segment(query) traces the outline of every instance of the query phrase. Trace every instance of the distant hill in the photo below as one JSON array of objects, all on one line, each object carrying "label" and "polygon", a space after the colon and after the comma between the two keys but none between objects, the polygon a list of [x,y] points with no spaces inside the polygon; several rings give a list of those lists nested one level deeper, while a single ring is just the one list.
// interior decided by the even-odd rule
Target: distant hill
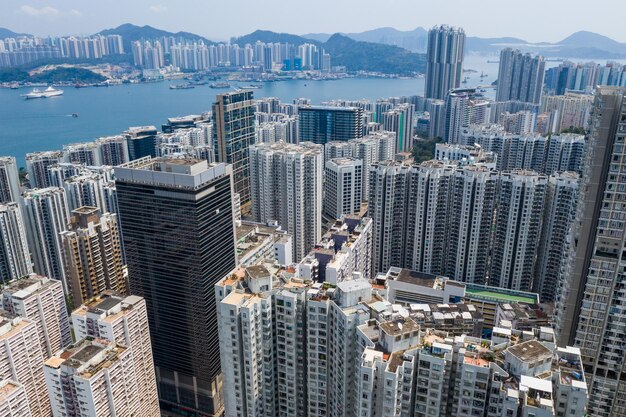
[{"label": "distant hill", "polygon": [[6,68],[0,69],[0,82],[14,82],[12,81],[45,83],[68,82],[97,83],[107,79],[103,76],[87,69],[70,67],[57,67],[57,68],[30,76],[28,72],[22,69],[16,68]]},{"label": "distant hill", "polygon": [[341,34],[335,34],[331,36],[324,42],[318,41],[295,35],[262,30],[258,30],[250,34],[237,38],[234,42],[240,45],[253,44],[258,41],[267,42],[287,42],[297,45],[305,43],[314,43],[325,49],[331,56],[331,65],[336,66],[345,66],[350,71],[364,70],[387,73],[406,74],[417,72],[425,72],[425,55],[413,53],[400,47],[378,43],[357,41]]},{"label": "distant hill", "polygon": [[128,23],[118,26],[117,28],[107,29],[100,32],[97,34],[106,35],[115,34],[123,36],[124,47],[126,51],[130,51],[132,43],[135,41],[144,39],[148,40],[155,39],[165,36],[167,37],[182,38],[193,41],[202,41],[206,44],[215,44],[215,42],[196,34],[181,31],[175,33],[155,28],[151,26],[139,26]]},{"label": "distant hill", "polygon": [[[421,27],[415,29],[410,31],[402,31],[389,27],[384,27],[357,33],[340,33],[340,34],[358,41],[370,42],[398,46],[414,52],[425,52],[427,44],[427,30]],[[330,38],[331,34],[317,33],[301,35],[302,37],[316,40],[321,42],[325,42]]]},{"label": "distant hill", "polygon": [[12,31],[11,30],[6,28],[0,27],[0,39],[3,39],[9,37],[13,37],[13,38],[21,36],[32,36],[30,35],[21,33],[17,33]]},{"label": "distant hill", "polygon": [[309,40],[313,40],[322,43],[327,41],[332,35],[333,34],[323,33],[308,33],[310,34],[305,34],[300,36]]},{"label": "distant hill", "polygon": [[523,45],[528,43],[526,41],[518,38],[509,37],[493,38],[487,38],[471,37],[472,36],[466,38],[466,52],[485,53],[491,53],[498,52],[508,45]]},{"label": "distant hill", "polygon": [[602,35],[586,31],[579,31],[562,40],[558,44],[569,49],[587,49],[611,52],[618,54],[626,54],[626,43],[621,43]]},{"label": "distant hill", "polygon": [[[621,43],[602,35],[586,31],[579,31],[556,43],[542,42],[532,43],[522,39],[512,37],[484,38],[468,36],[466,42],[466,53],[496,54],[505,47],[512,47],[529,52],[540,53],[547,57],[590,59],[611,59],[626,58],[626,43]],[[393,28],[385,27],[358,33],[340,33],[355,40],[399,46],[414,52],[425,52],[427,45],[427,30],[419,27],[412,31],[400,31]],[[326,42],[332,35],[323,33],[302,34],[302,37],[315,40],[319,42]]]},{"label": "distant hill", "polygon": [[356,41],[346,36],[339,34],[334,34],[322,46],[331,56],[332,65],[343,65],[349,70],[354,71],[358,70],[373,71],[385,73],[407,74],[415,72],[419,72],[424,73],[426,66],[426,58],[424,54],[413,53],[405,49],[395,46],[369,42]]},{"label": "distant hill", "polygon": [[322,43],[296,35],[285,33],[279,33],[266,30],[257,30],[249,34],[236,38],[233,42],[241,46],[248,44],[253,44],[259,41],[266,43],[291,43],[297,45],[307,43],[319,44]]}]

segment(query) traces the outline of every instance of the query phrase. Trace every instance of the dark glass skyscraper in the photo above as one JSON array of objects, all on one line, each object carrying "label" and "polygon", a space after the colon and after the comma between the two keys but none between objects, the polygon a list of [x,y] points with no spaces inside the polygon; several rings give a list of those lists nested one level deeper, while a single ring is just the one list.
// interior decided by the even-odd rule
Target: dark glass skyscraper
[{"label": "dark glass skyscraper", "polygon": [[314,106],[303,106],[298,108],[299,122],[299,142],[311,142],[323,145],[331,141],[346,141],[362,137],[362,125],[363,109],[356,107]]},{"label": "dark glass skyscraper", "polygon": [[129,160],[133,160],[148,156],[156,157],[156,151],[155,142],[157,133],[157,129],[153,126],[141,126],[139,127],[130,127],[125,133],[128,148]]},{"label": "dark glass skyscraper", "polygon": [[444,99],[449,91],[460,86],[462,71],[462,66],[464,54],[465,34],[462,28],[456,28],[445,25],[436,26],[429,31],[428,37],[427,60],[427,69],[425,83],[425,98]]},{"label": "dark glass skyscraper", "polygon": [[246,205],[250,200],[250,185],[249,146],[255,142],[255,126],[254,121],[255,106],[253,100],[253,92],[248,90],[225,93],[217,95],[216,101],[213,105],[213,138],[216,161],[232,164],[234,191],[240,195],[241,204]]},{"label": "dark glass skyscraper", "polygon": [[208,165],[207,161],[194,159],[157,159],[145,158],[116,168],[116,183],[119,206],[119,215],[127,258],[131,293],[146,298],[160,400],[163,406],[175,411],[191,411],[200,416],[212,416],[220,413],[222,405],[221,390],[220,358],[214,288],[214,284],[235,268],[236,260],[231,166],[224,164]]}]

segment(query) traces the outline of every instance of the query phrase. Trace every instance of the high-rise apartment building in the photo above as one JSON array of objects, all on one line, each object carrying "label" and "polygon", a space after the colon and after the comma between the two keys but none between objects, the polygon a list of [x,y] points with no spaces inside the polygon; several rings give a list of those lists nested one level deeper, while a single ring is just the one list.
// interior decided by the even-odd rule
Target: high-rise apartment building
[{"label": "high-rise apartment building", "polygon": [[363,167],[363,163],[360,159],[352,158],[338,158],[327,161],[325,168],[324,185],[324,214],[331,219],[338,219],[344,215],[359,213],[361,209],[362,195]]},{"label": "high-rise apartment building", "polygon": [[[546,416],[585,415],[588,395],[585,374],[580,362],[580,349],[556,347],[552,328],[534,327],[522,331],[511,326],[493,329],[491,338],[483,339],[476,334],[483,316],[470,304],[394,304],[382,296],[366,280],[345,281],[330,289],[309,281],[279,279],[261,265],[234,272],[216,285],[221,356],[225,382],[231,389],[225,392],[225,411],[228,416],[367,416],[488,416]],[[450,327],[452,320],[437,318],[455,312],[463,317]]]},{"label": "high-rise apartment building", "polygon": [[501,125],[483,125],[481,126],[472,126],[462,130],[460,143],[468,146],[479,145],[483,151],[493,152],[497,156],[496,163],[496,169],[500,171],[509,171],[518,169],[531,170],[549,175],[560,172],[570,171],[582,174],[587,142],[584,135],[572,134],[568,133],[546,137],[537,134],[521,135],[512,134],[505,131]]},{"label": "high-rise apartment building", "polygon": [[525,54],[518,50],[514,50],[510,48],[506,48],[501,51],[498,76],[498,82],[496,96],[496,101],[517,101],[540,104],[543,90],[545,71],[545,63],[542,56],[533,56],[528,53]]},{"label": "high-rise apartment building", "polygon": [[395,152],[395,148],[396,136],[395,132],[381,131],[376,131],[360,138],[351,140],[347,142],[339,141],[335,141],[329,142],[324,145],[324,159],[326,164],[330,159],[339,158],[350,157],[361,160],[363,166],[362,193],[362,200],[367,202],[369,193],[369,176],[368,174],[373,163],[393,159]]},{"label": "high-rise apartment building", "polygon": [[242,206],[246,206],[250,201],[251,197],[250,184],[250,174],[249,147],[255,143],[255,127],[254,118],[255,106],[253,100],[253,92],[248,90],[217,94],[216,101],[213,105],[213,145],[216,161],[232,165],[232,172],[234,187],[234,192],[239,194]]},{"label": "high-rise apartment building", "polygon": [[27,277],[9,282],[2,288],[2,308],[5,312],[31,320],[36,324],[43,356],[46,360],[72,343],[72,337],[63,287],[60,281],[33,274]]},{"label": "high-rise apartment building", "polygon": [[460,86],[465,48],[465,34],[462,28],[456,28],[445,25],[433,27],[428,34],[427,61],[425,94],[425,98],[429,98],[442,100],[445,99],[450,90]]},{"label": "high-rise apartment building", "polygon": [[97,166],[102,165],[101,157],[97,143],[91,142],[87,142],[85,143],[78,143],[66,145],[63,146],[64,161],[75,164],[79,164],[89,166]]},{"label": "high-rise apartment building", "polygon": [[550,122],[547,133],[558,133],[565,129],[572,128],[587,128],[593,103],[594,98],[592,94],[585,94],[572,92],[568,92],[563,95],[543,97],[540,112],[550,115]]},{"label": "high-rise apartment building", "polygon": [[516,290],[529,291],[532,286],[539,246],[548,184],[548,177],[531,171],[514,171],[512,172],[503,172],[500,176],[497,200],[497,214],[495,225],[489,280],[489,285]]},{"label": "high-rise apartment building", "polygon": [[322,208],[323,146],[310,143],[302,143],[298,145],[282,143],[256,144],[250,148],[250,158],[252,201],[253,220],[264,223],[274,219],[293,237],[294,259],[298,261],[320,240],[322,231]]},{"label": "high-rise apartment building", "polygon": [[72,320],[75,337],[78,341],[89,337],[103,339],[122,345],[131,350],[133,357],[135,384],[138,390],[137,400],[140,404],[139,415],[144,416],[159,416],[159,407],[156,383],[156,376],[154,367],[146,304],[144,299],[135,295],[124,297],[110,293],[104,293],[75,310],[72,314]]},{"label": "high-rise apartment building", "polygon": [[111,201],[107,190],[107,186],[110,182],[103,175],[96,173],[90,172],[68,178],[63,181],[63,188],[65,189],[69,211],[72,211],[84,206],[98,207],[101,213],[114,213],[118,210]]},{"label": "high-rise apartment building", "polygon": [[26,237],[26,231],[22,219],[21,211],[18,203],[12,202],[5,204],[0,204],[0,280],[6,282],[32,273],[32,265]]},{"label": "high-rise apartment building", "polygon": [[534,132],[535,126],[536,115],[528,110],[513,113],[507,112],[501,113],[498,117],[498,123],[503,126],[506,132],[522,135],[523,134],[529,134]]},{"label": "high-rise apartment building", "polygon": [[0,157],[0,203],[17,202],[19,201],[20,193],[20,182],[15,157]]},{"label": "high-rise apartment building", "polygon": [[413,104],[406,103],[402,103],[383,113],[380,121],[385,131],[395,132],[396,136],[396,141],[394,149],[394,153],[405,152],[409,152],[413,147],[413,140],[414,118],[415,109]]},{"label": "high-rise apartment building", "polygon": [[120,235],[116,215],[108,213],[100,214],[99,208],[84,206],[73,211],[68,229],[61,233],[66,279],[73,305],[77,306],[107,290],[113,290],[124,294],[128,293],[127,278],[122,259]]},{"label": "high-rise apartment building", "polygon": [[59,151],[46,151],[26,154],[26,166],[30,188],[45,188],[53,186],[61,186],[53,183],[50,173],[48,170],[49,167],[56,165],[63,161],[63,152]]},{"label": "high-rise apartment building", "polygon": [[136,372],[147,358],[138,357],[131,348],[103,339],[84,339],[56,356],[46,361],[43,370],[53,417],[66,417],[78,415],[88,417],[111,416],[138,416],[155,417],[160,416],[160,411],[154,408],[147,410],[142,403],[149,400],[156,402],[155,394],[150,398],[142,397],[143,393]]},{"label": "high-rise apartment building", "polygon": [[487,123],[490,119],[490,104],[476,88],[468,89],[456,89],[452,90],[446,95],[445,102],[443,136],[447,143],[455,144],[460,143],[462,129],[473,125],[481,125]]},{"label": "high-rise apartment building", "polygon": [[115,166],[128,162],[130,159],[128,146],[126,137],[122,135],[117,136],[103,137],[97,139],[96,142],[100,156],[101,163],[104,165]]},{"label": "high-rise apartment building", "polygon": [[51,187],[51,188],[28,190],[23,195],[22,205],[25,221],[27,236],[34,263],[33,270],[41,275],[61,281],[67,291],[66,279],[60,233],[67,229],[69,222],[69,212],[65,192],[62,188]]},{"label": "high-rise apartment building", "polygon": [[405,252],[404,243],[407,231],[403,221],[409,204],[408,199],[408,185],[411,167],[408,163],[398,162],[389,160],[372,164],[369,174],[369,213],[373,221],[373,228],[372,273],[385,271],[392,266],[403,265],[402,259]]},{"label": "high-rise apartment building", "polygon": [[10,379],[5,379],[0,382],[0,415],[11,417],[33,417],[29,406],[28,399],[24,386]]},{"label": "high-rise apartment building", "polygon": [[224,164],[209,165],[206,160],[188,159],[157,159],[145,158],[116,168],[116,184],[119,207],[119,215],[130,280],[130,292],[146,299],[159,396],[163,408],[173,410],[188,410],[207,415],[219,415],[222,409],[220,364],[219,360],[215,300],[212,296],[214,284],[235,268],[237,264],[235,229],[233,217],[233,187],[231,166]]},{"label": "high-rise apartment building", "polygon": [[623,219],[626,209],[621,200],[624,194],[623,185],[626,179],[623,173],[626,133],[626,89],[612,87],[598,87],[593,110],[589,146],[580,191],[578,212],[573,226],[571,254],[566,266],[566,272],[557,292],[557,303],[555,323],[559,338],[564,343],[572,343],[581,349],[582,361],[587,375],[590,394],[589,409],[595,417],[626,416],[626,380],[621,370],[624,364],[622,344],[626,331],[620,317],[625,313],[623,273],[624,267],[624,242],[623,237],[626,227]]},{"label": "high-rise apartment building", "polygon": [[304,105],[298,107],[299,127],[299,142],[312,142],[316,144],[325,144],[331,141],[346,141],[359,138],[363,136],[363,129],[362,125],[363,113],[363,109],[358,107],[321,106]]},{"label": "high-rise apartment building", "polygon": [[42,371],[45,358],[36,325],[33,321],[5,313],[0,313],[0,380],[10,379],[24,386],[29,405],[33,416],[50,416],[50,403],[46,393],[44,375]]},{"label": "high-rise apartment building", "polygon": [[541,302],[553,302],[556,297],[557,289],[566,265],[569,252],[570,227],[565,226],[573,224],[577,207],[580,176],[573,172],[566,172],[549,177],[543,221],[542,233],[536,266],[537,270],[533,285],[533,291],[541,295]]},{"label": "high-rise apartment building", "polygon": [[[536,286],[555,286],[561,272],[552,269],[560,254],[566,253],[569,242],[567,238],[572,222],[572,211],[576,203],[575,196],[567,192],[567,188],[549,187],[549,182],[576,187],[577,174],[568,172],[551,176],[520,170],[501,172],[493,170],[492,163],[430,160],[418,165],[410,166],[403,162],[389,161],[375,164],[370,172],[370,190],[369,213],[373,221],[373,273],[382,272],[392,266],[398,266],[432,274],[446,276],[461,281],[516,290],[529,291]],[[550,260],[539,255],[540,248],[550,248]]]}]

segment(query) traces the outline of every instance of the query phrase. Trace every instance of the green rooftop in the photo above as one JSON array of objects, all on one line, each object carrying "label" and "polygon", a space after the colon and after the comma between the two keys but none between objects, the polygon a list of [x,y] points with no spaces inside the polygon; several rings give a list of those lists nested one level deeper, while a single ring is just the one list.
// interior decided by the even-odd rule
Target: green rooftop
[{"label": "green rooftop", "polygon": [[465,295],[474,299],[492,301],[503,303],[514,302],[533,304],[538,304],[538,295],[521,291],[509,290],[470,284],[466,288]]}]

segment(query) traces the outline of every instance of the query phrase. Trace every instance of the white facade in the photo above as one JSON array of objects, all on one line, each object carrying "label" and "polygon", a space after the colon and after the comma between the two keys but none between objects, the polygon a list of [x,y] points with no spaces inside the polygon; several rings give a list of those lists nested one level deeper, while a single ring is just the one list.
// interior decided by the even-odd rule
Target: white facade
[{"label": "white facade", "polygon": [[43,356],[47,359],[72,343],[72,337],[62,282],[33,274],[27,277],[7,283],[2,289],[2,308],[5,312],[31,320],[36,324]]},{"label": "white facade", "polygon": [[536,134],[525,134],[519,135],[506,132],[501,125],[483,125],[481,126],[471,126],[462,130],[460,143],[470,146],[478,145],[485,151],[493,152],[497,158],[496,168],[501,171],[520,169],[531,170],[549,175],[559,172],[572,171],[582,175],[583,164],[585,155],[586,143],[584,135],[569,134],[555,135],[546,137]]},{"label": "white facade", "polygon": [[28,240],[34,263],[33,269],[41,275],[60,280],[67,290],[65,272],[63,262],[60,233],[66,230],[69,220],[69,212],[65,192],[62,188],[50,187],[51,188],[29,190],[24,193],[22,203]]},{"label": "white facade", "polygon": [[105,294],[76,309],[72,314],[72,322],[75,336],[78,341],[88,337],[93,337],[107,340],[126,347],[132,352],[135,378],[135,384],[138,390],[136,401],[140,403],[139,416],[159,416],[159,409],[156,380],[148,322],[146,304],[143,298],[135,296],[121,297],[114,295]]},{"label": "white facade", "polygon": [[126,137],[121,135],[116,136],[104,137],[98,138],[95,142],[98,148],[98,152],[100,153],[100,160],[102,165],[115,166],[125,163],[129,161],[129,157],[127,141]]},{"label": "white facade", "polygon": [[[356,391],[352,376],[355,370],[356,328],[370,317],[365,308],[354,308],[360,298],[367,299],[371,296],[371,287],[365,280],[351,281],[338,284],[336,301],[330,297],[335,290],[325,291],[320,284],[305,283],[297,279],[285,283],[272,276],[264,267],[253,267],[235,272],[216,285],[222,369],[225,389],[225,411],[227,416],[302,416],[352,416]],[[330,356],[336,358],[331,364]]]},{"label": "white facade", "polygon": [[89,206],[98,207],[102,213],[107,213],[116,212],[116,207],[110,207],[110,202],[107,197],[107,193],[105,192],[105,188],[109,182],[101,175],[95,173],[86,173],[81,175],[70,177],[63,182],[63,186],[66,192],[69,212],[84,206]]},{"label": "white facade", "polygon": [[296,260],[300,260],[321,237],[323,157],[323,146],[310,143],[302,143],[298,145],[282,143],[257,144],[250,147],[250,172],[251,192],[253,205],[252,210],[255,221],[265,223],[274,220],[292,236],[294,249],[293,253]]},{"label": "white facade", "polygon": [[50,414],[50,403],[45,391],[45,382],[42,370],[44,362],[44,354],[35,322],[3,313],[0,322],[0,380],[9,379],[17,382],[24,386],[30,409],[34,416],[46,416]]},{"label": "white facade", "polygon": [[42,152],[30,153],[26,155],[26,167],[31,188],[46,188],[56,185],[52,183],[48,169],[49,167],[57,164],[63,161],[63,152],[59,151],[46,151]]},{"label": "white facade", "polygon": [[585,415],[587,392],[579,350],[575,348],[556,348],[551,328],[533,329],[525,332],[509,329],[495,329],[492,339],[485,339],[423,327],[418,322],[424,310],[393,304],[373,293],[371,284],[364,280],[343,281],[334,287],[318,283],[275,277],[263,266],[235,271],[216,285],[221,359],[225,390],[225,413],[229,416],[369,416],[428,417],[485,416],[489,417]]},{"label": "white facade", "polygon": [[96,166],[103,165],[101,156],[98,144],[91,142],[87,142],[85,143],[78,143],[66,145],[63,146],[64,161],[67,162],[81,164],[88,166]]},{"label": "white facade", "polygon": [[71,349],[64,351],[62,356],[56,356],[46,361],[44,368],[45,379],[54,417],[68,417],[78,415],[88,417],[115,416],[139,416],[156,417],[160,415],[159,411],[148,410],[142,406],[142,393],[136,374],[136,362],[142,360],[135,356],[131,349],[103,339],[96,339],[92,341],[85,339],[78,343]]},{"label": "white facade", "polygon": [[489,285],[499,287],[524,291],[529,291],[533,282],[541,234],[543,217],[548,183],[548,177],[529,171],[515,171],[502,173],[500,180],[500,190],[497,198],[498,210],[495,226],[495,232],[489,280]]},{"label": "white facade", "polygon": [[332,159],[326,162],[324,182],[324,214],[331,219],[338,219],[344,215],[360,213],[362,198],[363,166],[363,162],[357,158],[340,158]]},{"label": "white facade", "polygon": [[7,417],[33,417],[28,403],[28,400],[24,386],[9,379],[0,381],[0,415]]}]

